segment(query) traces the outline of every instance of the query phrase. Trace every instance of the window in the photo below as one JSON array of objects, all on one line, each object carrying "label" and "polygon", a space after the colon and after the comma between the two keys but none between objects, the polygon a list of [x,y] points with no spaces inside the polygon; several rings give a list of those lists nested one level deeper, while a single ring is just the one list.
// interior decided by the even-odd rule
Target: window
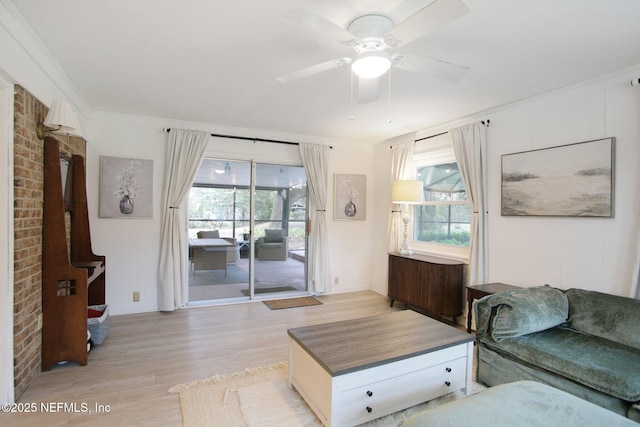
[{"label": "window", "polygon": [[[189,199],[188,225],[190,238],[195,238],[199,230],[219,230],[220,237],[238,237],[249,232],[249,188],[194,184],[190,190]],[[306,184],[281,189],[268,189],[264,188],[256,189],[255,196],[255,205],[256,209],[255,220],[255,238],[264,236],[264,228],[284,229],[289,239],[289,248],[293,250],[304,248],[305,244],[306,206]]]},{"label": "window", "polygon": [[198,231],[203,230],[219,230],[221,237],[236,237],[249,232],[249,188],[243,188],[194,184],[190,191],[189,198],[188,225],[190,238],[195,238]]},{"label": "window", "polygon": [[470,239],[470,232],[471,210],[449,138],[446,136],[423,146],[421,152],[414,155],[414,165],[416,169],[416,178],[424,183],[424,193],[425,203],[414,206],[413,219],[413,241],[468,247]]},{"label": "window", "polygon": [[[198,231],[211,230],[218,230],[221,237],[231,237],[242,238],[250,232],[250,195],[251,163],[244,161],[205,159],[190,190],[188,209],[188,226],[190,238],[195,238]],[[283,229],[288,237],[288,250],[304,250],[306,243],[307,190],[304,167],[266,164],[259,163],[256,167],[256,186],[254,196],[255,207],[254,220],[254,239],[264,236],[264,229]]]}]

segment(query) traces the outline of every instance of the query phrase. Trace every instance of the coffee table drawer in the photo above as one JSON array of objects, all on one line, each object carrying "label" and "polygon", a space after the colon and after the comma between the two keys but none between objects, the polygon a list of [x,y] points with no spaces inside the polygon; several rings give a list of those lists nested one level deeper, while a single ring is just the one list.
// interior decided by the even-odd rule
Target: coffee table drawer
[{"label": "coffee table drawer", "polygon": [[372,372],[373,382],[345,390],[340,391],[335,395],[334,416],[339,425],[353,425],[377,418],[396,411],[443,395],[464,388],[466,384],[467,357],[463,357],[434,366],[428,367],[389,378],[379,378]]}]

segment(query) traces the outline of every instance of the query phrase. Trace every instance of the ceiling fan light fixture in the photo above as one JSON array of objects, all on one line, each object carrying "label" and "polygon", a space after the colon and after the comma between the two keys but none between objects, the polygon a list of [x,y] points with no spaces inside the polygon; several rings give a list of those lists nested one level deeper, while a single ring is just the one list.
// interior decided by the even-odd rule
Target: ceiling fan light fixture
[{"label": "ceiling fan light fixture", "polygon": [[229,162],[225,162],[223,166],[221,162],[212,170],[217,174],[230,174],[230,171],[231,167]]},{"label": "ceiling fan light fixture", "polygon": [[367,52],[364,53],[352,63],[352,71],[361,78],[376,78],[388,71],[391,65],[390,55],[385,52]]}]

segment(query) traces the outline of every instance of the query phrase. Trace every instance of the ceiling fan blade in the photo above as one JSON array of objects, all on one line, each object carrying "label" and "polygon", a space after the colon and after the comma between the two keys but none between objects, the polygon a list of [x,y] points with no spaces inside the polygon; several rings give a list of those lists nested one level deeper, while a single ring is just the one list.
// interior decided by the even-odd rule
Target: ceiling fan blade
[{"label": "ceiling fan blade", "polygon": [[353,40],[355,36],[343,28],[331,21],[307,9],[302,8],[288,11],[283,15],[288,19],[305,26],[314,31],[324,36],[327,36],[341,42]]},{"label": "ceiling fan blade", "polygon": [[431,3],[399,24],[388,33],[398,42],[398,45],[404,45],[430,32],[432,32],[444,26],[450,22],[468,13],[469,9],[462,0],[436,0]]},{"label": "ceiling fan blade", "polygon": [[470,69],[467,67],[438,60],[411,55],[406,57],[402,62],[393,65],[394,67],[405,70],[425,74],[440,79],[456,83],[463,78]]},{"label": "ceiling fan blade", "polygon": [[432,3],[438,0],[402,0],[395,8],[388,12],[388,16],[392,18],[397,26],[401,25],[404,21],[422,10],[428,6]]},{"label": "ceiling fan blade", "polygon": [[378,90],[379,78],[358,78],[358,103],[362,104],[372,102],[378,100]]},{"label": "ceiling fan blade", "polygon": [[334,59],[308,67],[277,77],[276,80],[282,83],[286,83],[307,77],[345,65],[351,62],[353,60],[348,57],[342,57]]}]

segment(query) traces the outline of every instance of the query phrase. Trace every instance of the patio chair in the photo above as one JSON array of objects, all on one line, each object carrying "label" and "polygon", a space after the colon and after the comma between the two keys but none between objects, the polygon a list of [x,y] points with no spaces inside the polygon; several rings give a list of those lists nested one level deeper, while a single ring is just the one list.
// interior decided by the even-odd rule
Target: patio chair
[{"label": "patio chair", "polygon": [[258,239],[258,249],[257,254],[258,260],[273,260],[286,261],[288,254],[288,247],[287,236],[283,236],[283,230],[276,229],[272,230],[267,229],[265,232],[265,236]]}]

